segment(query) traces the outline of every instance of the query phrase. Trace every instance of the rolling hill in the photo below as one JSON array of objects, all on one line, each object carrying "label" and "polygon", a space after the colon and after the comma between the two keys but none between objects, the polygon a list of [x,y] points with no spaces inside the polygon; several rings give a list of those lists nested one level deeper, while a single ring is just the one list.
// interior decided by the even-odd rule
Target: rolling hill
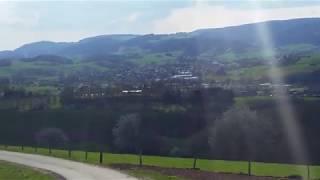
[{"label": "rolling hill", "polygon": [[[46,41],[33,43],[24,45],[12,51],[0,51],[0,61],[5,61],[0,68],[0,77],[9,77],[21,74],[27,75],[31,73],[33,77],[53,78],[62,75],[60,74],[68,75],[81,72],[84,75],[86,71],[107,72],[127,65],[131,68],[146,66],[158,66],[160,65],[186,63],[198,66],[209,64],[218,64],[223,67],[226,72],[226,78],[235,79],[240,78],[257,79],[261,79],[265,78],[268,67],[268,56],[262,53],[264,49],[262,40],[264,36],[268,38],[283,70],[288,78],[300,76],[308,76],[312,73],[320,71],[320,61],[318,52],[320,47],[320,18],[310,18],[306,19],[298,19],[278,21],[272,21],[231,27],[212,29],[201,29],[189,33],[161,34],[133,35],[129,34],[119,35],[105,35],[87,38],[76,42],[50,42]],[[216,79],[212,73],[208,79]],[[50,60],[55,61],[60,63],[48,63]],[[34,72],[42,72],[44,71],[48,72],[38,74]]]}]

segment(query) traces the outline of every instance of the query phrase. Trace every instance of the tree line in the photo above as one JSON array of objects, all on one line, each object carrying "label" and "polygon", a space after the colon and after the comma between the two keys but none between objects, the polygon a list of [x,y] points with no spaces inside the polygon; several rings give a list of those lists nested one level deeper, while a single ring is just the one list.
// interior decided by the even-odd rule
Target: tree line
[{"label": "tree line", "polygon": [[[78,100],[68,97],[67,101],[62,97],[63,106],[59,109],[39,109],[27,111],[18,111],[14,109],[0,111],[1,124],[0,129],[0,143],[11,145],[24,145],[55,148],[64,148],[123,153],[130,153],[187,157],[195,157],[195,163],[197,158],[244,160],[271,162],[294,162],[294,157],[290,154],[291,150],[287,143],[275,102],[271,100],[263,100],[252,102],[242,105],[236,103],[232,92],[218,88],[204,89],[195,90],[184,96],[178,96],[176,91],[167,90],[160,98],[154,99],[142,96],[110,98],[105,100]],[[312,101],[294,100],[293,104],[306,139],[312,163],[320,163],[320,158],[317,152],[320,148],[320,144],[317,139],[320,124],[317,120],[318,114],[319,101]]]}]

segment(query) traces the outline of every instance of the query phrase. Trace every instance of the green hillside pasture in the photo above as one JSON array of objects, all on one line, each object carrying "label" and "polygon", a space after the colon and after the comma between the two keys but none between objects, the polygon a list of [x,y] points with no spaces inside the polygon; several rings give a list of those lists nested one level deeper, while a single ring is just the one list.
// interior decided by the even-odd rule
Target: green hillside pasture
[{"label": "green hillside pasture", "polygon": [[296,63],[292,65],[285,68],[286,72],[289,73],[306,72],[310,72],[315,71],[320,69],[320,54],[314,54],[309,57],[307,57],[303,58]]},{"label": "green hillside pasture", "polygon": [[307,52],[312,51],[317,49],[317,47],[311,44],[293,44],[291,45],[283,46],[279,48],[277,52],[281,54],[286,54],[302,52]]},{"label": "green hillside pasture", "polygon": [[[230,49],[225,52],[220,54],[217,56],[216,57],[219,61],[223,62],[227,61],[228,62],[238,61],[249,60],[259,61],[270,58],[272,55],[269,51],[268,54],[262,50],[250,48],[248,48],[248,49],[242,52],[237,52],[230,50]],[[200,56],[208,57],[216,55],[209,52],[207,52],[203,54]]]},{"label": "green hillside pasture", "polygon": [[[291,175],[301,175],[305,177],[307,176],[307,166],[303,165],[279,164],[274,163],[270,163],[254,162],[252,165],[252,174],[259,176],[272,176],[283,177]],[[197,167],[204,171],[218,172],[235,173],[247,173],[248,169],[248,162],[242,161],[209,160],[203,159],[199,159],[197,163]],[[143,164],[146,165],[162,167],[173,168],[192,168],[193,162],[193,158],[178,158],[172,157],[150,156],[143,156]],[[104,153],[103,162],[104,165],[119,164],[138,164],[138,158],[136,155],[128,154],[118,154]],[[94,164],[98,164],[99,160],[99,153],[95,152],[89,152],[87,161],[85,158],[85,152],[81,151],[72,151],[71,159],[77,161],[89,163]],[[52,156],[68,159],[68,152],[65,150],[52,150]],[[320,166],[310,166],[311,178],[320,178]],[[44,155],[49,155],[48,149],[38,148],[37,153]],[[14,146],[10,146],[6,149],[12,151],[17,151],[21,152],[21,147]],[[34,148],[29,147],[25,147],[24,150],[25,153],[35,153]],[[2,150],[5,146],[1,146]]]},{"label": "green hillside pasture", "polygon": [[132,59],[131,61],[140,65],[155,64],[167,64],[174,63],[176,62],[176,58],[182,53],[179,51],[172,51],[174,52],[166,53],[160,53],[146,54],[142,55],[142,58],[136,59]]},{"label": "green hillside pasture", "polygon": [[235,100],[236,104],[239,105],[245,104],[250,105],[248,104],[264,101],[262,102],[271,101],[275,101],[275,98],[274,97],[266,96],[243,96],[241,97],[236,97]]},{"label": "green hillside pasture", "polygon": [[[4,67],[0,67],[0,77],[9,77],[17,74],[21,74],[21,73],[25,76],[35,79],[40,80],[46,80],[57,79],[58,74],[63,74],[67,75],[69,74],[73,74],[80,71],[85,71],[89,70],[101,72],[106,71],[109,69],[107,67],[103,67],[98,65],[93,62],[78,62],[78,61],[72,64],[54,64],[56,65],[48,64],[39,64],[35,62],[25,62],[17,60],[13,60],[13,62],[10,66]],[[39,74],[38,71],[43,72],[42,74]],[[56,76],[51,75],[56,73]],[[51,74],[46,74],[46,73],[50,73]]]},{"label": "green hillside pasture", "polygon": [[[314,54],[309,57],[305,57],[293,64],[291,64],[287,66],[280,66],[278,67],[279,69],[282,73],[284,77],[287,77],[291,75],[299,74],[304,73],[310,73],[315,71],[320,70],[320,54]],[[255,79],[261,79],[265,77],[268,77],[268,73],[270,73],[270,67],[266,65],[258,65],[260,66],[246,67],[248,68],[235,69],[231,71],[228,72],[228,75],[233,79],[237,79],[242,78],[254,80]]]},{"label": "green hillside pasture", "polygon": [[58,95],[59,90],[58,89],[57,87],[51,86],[43,86],[31,85],[29,86],[25,86],[25,90],[28,92],[31,92],[36,94],[45,95]]},{"label": "green hillside pasture", "polygon": [[241,78],[249,79],[253,80],[254,79],[260,79],[264,77],[267,77],[269,71],[269,67],[265,65],[259,65],[261,66],[257,66],[249,68],[244,68],[232,70],[233,71],[228,72],[229,76],[233,79],[238,80]]}]

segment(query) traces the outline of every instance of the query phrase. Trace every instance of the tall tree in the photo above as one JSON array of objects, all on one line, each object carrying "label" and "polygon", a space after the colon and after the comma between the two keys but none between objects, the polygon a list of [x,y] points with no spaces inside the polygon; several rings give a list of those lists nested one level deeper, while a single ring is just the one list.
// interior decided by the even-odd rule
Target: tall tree
[{"label": "tall tree", "polygon": [[215,155],[219,156],[219,158],[238,159],[242,159],[253,160],[258,157],[259,153],[263,152],[266,146],[270,146],[273,139],[272,127],[270,123],[266,118],[260,117],[258,115],[255,111],[250,110],[247,106],[235,106],[230,109],[223,114],[222,118],[215,121],[214,125],[210,128],[209,137],[209,144],[213,151]]},{"label": "tall tree", "polygon": [[68,140],[69,140],[67,135],[61,129],[57,128],[46,128],[39,131],[39,132],[35,134],[35,138],[38,145],[43,146],[47,146],[51,153],[51,148],[54,147],[63,147],[67,144]]},{"label": "tall tree", "polygon": [[121,116],[115,127],[113,129],[113,134],[115,138],[114,142],[116,146],[122,150],[131,151],[135,151],[138,155],[139,153],[139,164],[142,165],[142,143],[141,122],[141,118],[136,114],[129,114],[127,115]]},{"label": "tall tree", "polygon": [[188,145],[187,147],[194,159],[193,166],[194,169],[196,169],[197,165],[197,159],[201,156],[206,156],[209,150],[208,138],[208,134],[206,129],[203,130],[194,134],[189,138],[188,137],[187,144]]}]

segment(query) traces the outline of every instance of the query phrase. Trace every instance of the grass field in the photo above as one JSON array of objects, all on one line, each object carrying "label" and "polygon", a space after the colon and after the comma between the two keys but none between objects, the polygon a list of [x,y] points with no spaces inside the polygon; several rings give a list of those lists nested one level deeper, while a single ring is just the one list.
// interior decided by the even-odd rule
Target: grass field
[{"label": "grass field", "polygon": [[[307,177],[307,166],[303,165],[277,164],[273,163],[269,163],[254,162],[252,165],[252,171],[253,175],[262,176],[274,176],[283,177],[291,175],[299,175]],[[239,173],[247,173],[248,163],[243,161],[235,161],[213,160],[199,159],[197,163],[197,168],[206,171],[220,172]],[[175,158],[171,157],[149,156],[143,156],[143,165],[150,165],[162,167],[177,168],[192,168],[193,159],[189,158]],[[120,164],[138,164],[138,158],[136,155],[126,154],[116,154],[104,153],[103,160],[103,165]],[[85,158],[85,153],[82,151],[72,151],[71,158],[69,158],[73,160],[95,164],[99,164],[99,153],[95,152],[89,152],[87,161]],[[311,178],[316,179],[320,179],[320,166],[310,166],[310,174]],[[52,150],[52,156],[63,158],[68,158],[68,152],[64,150]],[[44,155],[49,155],[48,149],[38,148],[37,153]],[[21,147],[13,146],[9,146],[6,150],[15,151],[22,151]],[[23,152],[28,153],[35,153],[34,148],[29,147],[25,147]],[[5,148],[1,145],[1,149]]]},{"label": "grass field", "polygon": [[55,177],[46,173],[39,172],[30,168],[10,163],[4,162],[5,161],[0,161],[0,179],[3,180],[54,180],[55,178]]}]

